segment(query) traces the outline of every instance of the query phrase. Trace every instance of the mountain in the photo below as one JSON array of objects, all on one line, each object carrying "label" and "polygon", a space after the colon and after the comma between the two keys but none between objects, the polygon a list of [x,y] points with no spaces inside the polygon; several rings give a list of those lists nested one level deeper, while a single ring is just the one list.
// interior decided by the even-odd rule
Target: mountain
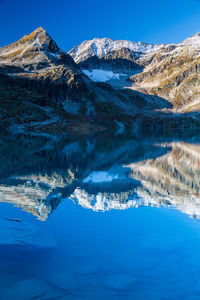
[{"label": "mountain", "polygon": [[115,72],[129,73],[138,72],[142,70],[140,62],[141,57],[145,56],[145,54],[152,53],[164,47],[164,44],[154,44],[139,42],[134,42],[126,40],[115,40],[107,38],[96,38],[92,40],[85,41],[79,45],[71,49],[68,53],[72,56],[76,63],[80,65],[82,69],[94,69],[94,68],[107,70],[111,70]]},{"label": "mountain", "polygon": [[48,34],[42,27],[40,27],[27,36],[25,36],[18,41],[11,44],[7,46],[0,48],[0,63],[4,66],[9,64],[10,66],[23,67],[26,71],[37,70],[47,67],[64,64],[67,65],[75,70],[79,70],[71,57],[59,48],[56,43]]},{"label": "mountain", "polygon": [[[136,130],[140,127],[160,128],[167,127],[199,127],[200,120],[193,114],[174,113],[175,102],[161,92],[153,92],[144,87],[140,87],[139,82],[149,76],[148,68],[154,68],[178,49],[185,51],[192,47],[188,41],[179,45],[155,45],[143,43],[137,43],[126,41],[114,41],[110,39],[96,39],[82,44],[81,49],[70,51],[81,57],[81,63],[76,63],[70,55],[62,50],[45,30],[40,27],[30,34],[7,46],[0,48],[0,135],[7,136],[14,133],[49,134],[54,138],[61,133],[69,133],[78,132],[85,133],[106,130]],[[198,81],[194,78],[185,94],[190,94],[191,89],[195,89],[198,94]],[[183,63],[191,67],[195,63],[194,56],[191,52],[191,64],[184,58]],[[170,88],[170,93],[173,93],[174,82]],[[173,64],[167,61],[166,69]],[[156,76],[156,72],[152,72],[152,78]],[[176,85],[182,80],[177,78]],[[185,102],[190,101],[183,97]],[[194,69],[199,69],[195,64]],[[183,76],[187,77],[187,71]],[[134,81],[134,86],[130,86]],[[84,60],[85,56],[89,58]],[[131,75],[136,75],[130,78]]]},{"label": "mountain", "polygon": [[[25,36],[18,41],[7,46],[0,48],[0,71],[2,76],[4,74],[16,79],[15,82],[20,83],[20,80],[24,84],[25,81],[25,87],[30,87],[27,85],[32,83],[35,85],[34,89],[44,93],[47,87],[49,88],[53,87],[47,92],[46,90],[46,96],[56,101],[56,95],[53,95],[53,88],[60,87],[67,90],[69,94],[76,90],[77,86],[85,85],[81,76],[82,74],[80,69],[70,56],[59,48],[56,43],[48,34],[44,29],[40,27],[27,36]],[[35,84],[36,80],[38,84]]]},{"label": "mountain", "polygon": [[63,120],[63,116],[66,120],[69,114],[66,110],[62,108],[62,102],[66,101],[67,96],[74,99],[75,103],[81,97],[92,96],[88,90],[84,79],[87,81],[80,69],[70,56],[59,48],[55,42],[44,29],[40,27],[28,35],[16,42],[4,47],[0,48],[0,107],[1,111],[0,116],[1,130],[18,131],[21,125],[20,132],[24,130],[26,126],[33,127],[41,127],[49,125],[51,127],[59,124],[62,128]]},{"label": "mountain", "polygon": [[[197,33],[178,44],[170,44],[166,45],[162,44],[155,45],[138,42],[122,41],[117,41],[110,39],[94,39],[90,41],[85,41],[68,52],[78,64],[86,75],[87,75],[93,80],[98,81],[105,81],[112,85],[116,86],[119,81],[118,87],[126,86],[143,94],[149,95],[153,95],[166,100],[172,104],[173,112],[177,113],[187,113],[199,111],[200,107],[199,100],[200,92],[199,85],[200,79],[199,75],[200,57],[200,33]],[[130,75],[130,80],[128,83],[127,79]]]},{"label": "mountain", "polygon": [[200,95],[200,77],[199,73],[200,67],[200,32],[183,41],[182,43],[175,45],[169,45],[166,47],[157,51],[150,63],[146,66],[142,72],[131,77],[133,88],[144,93],[156,95],[171,102],[174,108],[178,112],[186,112],[199,111],[200,107],[199,97]]}]

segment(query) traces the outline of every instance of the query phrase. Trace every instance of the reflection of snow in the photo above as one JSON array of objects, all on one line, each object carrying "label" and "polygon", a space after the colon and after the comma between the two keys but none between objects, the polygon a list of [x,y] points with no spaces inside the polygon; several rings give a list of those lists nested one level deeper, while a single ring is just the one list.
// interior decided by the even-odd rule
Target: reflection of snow
[{"label": "reflection of snow", "polygon": [[63,108],[69,113],[74,114],[78,114],[78,112],[80,108],[80,103],[71,101],[69,99],[65,99],[67,100],[63,103]]},{"label": "reflection of snow", "polygon": [[96,194],[90,194],[85,190],[78,188],[76,188],[73,193],[69,198],[83,207],[97,212],[100,211],[118,210],[125,210],[130,208],[133,207],[137,208],[137,207],[145,205],[145,203],[143,199],[138,198],[136,193],[133,191],[124,192],[118,194],[114,193],[102,193],[100,192]]},{"label": "reflection of snow", "polygon": [[126,76],[126,74],[113,73],[112,71],[104,70],[95,69],[93,70],[82,70],[88,77],[94,81],[97,81],[104,82],[108,81],[112,79],[120,79],[120,76]]},{"label": "reflection of snow", "polygon": [[118,175],[109,174],[108,172],[104,171],[100,171],[98,172],[94,172],[92,173],[82,181],[85,183],[92,182],[96,183],[107,182],[112,182],[112,180],[117,179],[118,179]]}]

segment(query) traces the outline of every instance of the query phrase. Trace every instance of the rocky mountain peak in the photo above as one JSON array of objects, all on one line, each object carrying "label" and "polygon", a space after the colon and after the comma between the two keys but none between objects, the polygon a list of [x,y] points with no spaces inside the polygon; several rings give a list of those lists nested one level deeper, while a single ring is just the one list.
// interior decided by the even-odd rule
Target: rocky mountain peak
[{"label": "rocky mountain peak", "polygon": [[60,49],[56,43],[46,31],[44,28],[40,27],[28,35],[26,35],[19,40],[7,46],[0,48],[0,64],[16,66],[21,67],[25,67],[29,69],[40,69],[45,67],[49,67],[53,65],[65,65],[76,66],[72,58],[66,53]]},{"label": "rocky mountain peak", "polygon": [[36,36],[41,33],[43,33],[47,34],[46,30],[42,27],[40,27],[36,29],[28,35],[26,35],[19,40],[21,41],[22,39],[22,42],[24,38],[25,40],[27,36],[28,39],[32,39]]},{"label": "rocky mountain peak", "polygon": [[40,27],[38,28],[28,35],[26,35],[17,42],[17,43],[24,44],[34,44],[32,45],[41,49],[39,50],[45,50],[50,52],[55,53],[59,51],[59,48],[56,43],[46,31],[44,28]]}]

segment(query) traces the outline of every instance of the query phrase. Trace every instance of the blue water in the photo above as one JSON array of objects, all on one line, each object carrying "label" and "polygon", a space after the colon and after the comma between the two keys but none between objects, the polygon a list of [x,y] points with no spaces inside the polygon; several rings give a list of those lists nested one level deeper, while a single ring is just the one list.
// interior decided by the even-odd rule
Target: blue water
[{"label": "blue water", "polygon": [[77,138],[54,144],[44,150],[43,142],[37,142],[33,152],[33,141],[13,141],[13,149],[21,145],[24,150],[20,162],[16,161],[16,152],[12,150],[7,154],[9,159],[8,166],[2,161],[0,192],[0,299],[164,299],[200,299],[200,251],[199,192],[200,173],[199,169],[200,155],[200,146],[196,140],[168,137],[143,139],[118,137],[110,139],[101,136],[90,138],[87,142]]}]

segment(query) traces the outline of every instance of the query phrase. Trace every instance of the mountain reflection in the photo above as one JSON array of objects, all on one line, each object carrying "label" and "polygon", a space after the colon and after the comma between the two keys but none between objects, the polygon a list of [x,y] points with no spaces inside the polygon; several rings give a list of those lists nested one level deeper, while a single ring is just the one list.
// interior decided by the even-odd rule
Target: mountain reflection
[{"label": "mountain reflection", "polygon": [[57,140],[48,140],[44,137],[29,137],[21,136],[14,140],[0,142],[1,163],[0,172],[0,201],[13,204],[35,215],[41,220],[46,220],[51,213],[55,210],[61,201],[72,201],[82,207],[96,211],[105,211],[113,209],[127,209],[131,207],[148,206],[173,206],[193,217],[200,218],[200,198],[199,194],[200,184],[200,144],[194,142],[194,139],[166,137],[153,137],[143,136],[139,139],[133,136],[129,137],[124,135],[112,137],[108,134],[103,134],[88,138],[61,138]]}]

